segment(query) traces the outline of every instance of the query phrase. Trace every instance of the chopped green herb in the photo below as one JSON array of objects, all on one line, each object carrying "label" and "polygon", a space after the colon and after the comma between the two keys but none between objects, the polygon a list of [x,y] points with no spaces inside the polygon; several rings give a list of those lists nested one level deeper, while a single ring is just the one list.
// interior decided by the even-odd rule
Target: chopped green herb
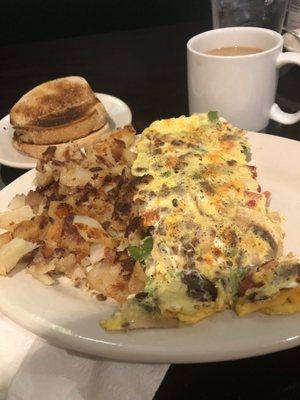
[{"label": "chopped green herb", "polygon": [[207,150],[204,149],[199,147],[194,147],[194,149],[193,150],[197,152],[203,153],[207,153]]},{"label": "chopped green herb", "polygon": [[210,122],[217,122],[219,119],[217,111],[209,111],[208,114],[208,118]]},{"label": "chopped green herb", "polygon": [[240,281],[242,280],[247,273],[247,269],[243,267],[238,267],[238,268],[230,273],[229,278],[229,285],[232,291],[233,296],[236,296],[238,293]]},{"label": "chopped green herb", "polygon": [[251,153],[250,149],[246,146],[242,146],[242,153],[244,153],[247,163],[248,162],[251,160]]},{"label": "chopped green herb", "polygon": [[237,253],[237,248],[233,246],[228,246],[227,249],[226,253],[226,257],[231,258],[235,257]]},{"label": "chopped green herb", "polygon": [[153,238],[150,236],[144,239],[141,246],[129,246],[128,249],[129,253],[131,257],[138,261],[145,261],[146,259],[150,254],[152,250],[153,246]]},{"label": "chopped green herb", "polygon": [[163,177],[169,177],[171,175],[171,171],[169,170],[164,172],[161,174]]}]

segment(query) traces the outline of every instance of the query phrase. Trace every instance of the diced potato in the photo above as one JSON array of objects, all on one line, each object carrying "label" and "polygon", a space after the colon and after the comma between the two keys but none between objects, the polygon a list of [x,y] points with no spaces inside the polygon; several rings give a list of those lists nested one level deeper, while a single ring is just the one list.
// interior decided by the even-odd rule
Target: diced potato
[{"label": "diced potato", "polygon": [[120,302],[124,302],[129,294],[127,281],[125,282],[121,274],[121,266],[118,264],[110,264],[105,262],[101,262],[103,263],[95,264],[93,267],[88,273],[87,277],[90,287],[95,290],[101,293],[107,297],[111,297]]},{"label": "diced potato", "polygon": [[99,243],[92,243],[90,249],[90,260],[91,264],[94,264],[100,261],[104,258],[104,250],[105,248],[103,244]]},{"label": "diced potato", "polygon": [[136,262],[132,274],[128,283],[128,288],[130,293],[135,294],[143,290],[145,283],[146,276],[139,262]]},{"label": "diced potato", "polygon": [[0,248],[4,245],[11,241],[12,239],[12,234],[10,232],[6,232],[0,235]]},{"label": "diced potato", "polygon": [[49,244],[55,246],[53,247],[57,247],[57,243],[60,241],[62,233],[63,222],[61,219],[57,219],[50,225],[49,225],[43,237],[44,241]]},{"label": "diced potato", "polygon": [[43,208],[43,204],[45,200],[45,199],[42,194],[36,191],[30,190],[26,196],[25,200],[25,204],[30,206],[33,210],[35,214],[39,214],[42,212]]},{"label": "diced potato", "polygon": [[0,252],[0,275],[6,276],[17,264],[22,257],[33,250],[38,247],[38,245],[20,238],[14,238],[9,242],[1,247]]},{"label": "diced potato", "polygon": [[64,257],[58,259],[54,261],[55,265],[55,270],[59,272],[64,273],[69,276],[73,271],[76,264],[76,258],[74,254],[70,253],[70,254]]},{"label": "diced potato", "polygon": [[31,265],[27,270],[28,273],[45,285],[49,286],[51,285],[55,282],[53,278],[47,273],[45,273],[43,274],[38,272],[35,265]]},{"label": "diced potato", "polygon": [[108,247],[113,247],[114,243],[113,239],[108,235],[99,222],[94,219],[90,217],[76,215],[73,220],[73,224],[77,227],[79,233],[84,240],[88,242],[95,243],[102,243]]},{"label": "diced potato", "polygon": [[0,215],[0,228],[11,231],[15,225],[25,220],[29,220],[34,217],[34,214],[30,206],[26,205],[24,206],[13,210],[1,212]]},{"label": "diced potato", "polygon": [[21,195],[16,195],[10,202],[8,206],[9,210],[14,210],[22,207],[25,206],[25,195],[23,194]]},{"label": "diced potato", "polygon": [[61,173],[60,178],[60,185],[64,185],[69,187],[84,186],[88,183],[90,183],[93,173],[86,169],[79,166],[77,166],[69,170],[65,170]]},{"label": "diced potato", "polygon": [[16,226],[13,232],[13,237],[17,237],[22,238],[29,241],[34,242],[38,241],[41,235],[42,230],[39,225],[41,217],[35,217],[34,219],[22,221]]}]

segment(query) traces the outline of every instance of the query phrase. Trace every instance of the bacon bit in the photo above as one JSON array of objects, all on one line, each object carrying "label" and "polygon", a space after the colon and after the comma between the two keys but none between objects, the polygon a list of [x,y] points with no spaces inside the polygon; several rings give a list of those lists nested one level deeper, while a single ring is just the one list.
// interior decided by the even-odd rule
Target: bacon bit
[{"label": "bacon bit", "polygon": [[253,200],[249,200],[246,204],[249,208],[252,208],[256,206],[256,200],[252,199]]},{"label": "bacon bit", "polygon": [[144,212],[142,216],[144,226],[153,226],[159,219],[159,210],[157,209],[153,210],[152,210]]},{"label": "bacon bit", "polygon": [[239,287],[238,295],[240,297],[244,296],[247,291],[253,288],[259,288],[263,286],[263,284],[264,283],[260,282],[257,283],[252,280],[252,275],[247,275],[246,277],[241,280]]}]

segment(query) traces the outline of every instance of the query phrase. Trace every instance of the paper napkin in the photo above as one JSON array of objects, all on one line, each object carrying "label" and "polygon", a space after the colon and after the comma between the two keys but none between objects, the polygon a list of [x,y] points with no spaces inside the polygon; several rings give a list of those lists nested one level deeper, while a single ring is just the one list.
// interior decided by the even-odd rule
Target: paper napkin
[{"label": "paper napkin", "polygon": [[168,365],[142,364],[133,364],[103,360],[98,358],[88,357],[53,346],[33,335],[12,322],[0,314],[0,392],[1,399],[12,400],[114,400],[151,400],[159,386],[168,368]]}]

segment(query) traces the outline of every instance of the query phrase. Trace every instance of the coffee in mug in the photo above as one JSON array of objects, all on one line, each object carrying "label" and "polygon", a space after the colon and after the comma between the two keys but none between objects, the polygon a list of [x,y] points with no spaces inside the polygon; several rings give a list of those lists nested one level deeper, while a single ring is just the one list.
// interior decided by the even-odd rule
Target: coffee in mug
[{"label": "coffee in mug", "polygon": [[[287,52],[282,54],[283,38],[279,33],[268,29],[252,27],[231,27],[209,31],[195,36],[187,42],[188,82],[189,110],[191,114],[197,112],[206,112],[213,109],[233,124],[248,130],[259,131],[267,126],[269,119],[285,124],[292,124],[300,121],[300,111],[293,114],[285,113],[274,103],[278,79],[278,71],[281,66],[291,63],[300,65],[300,53]],[[250,54],[210,54],[211,50],[216,52],[233,47],[257,49]]]},{"label": "coffee in mug", "polygon": [[261,49],[253,47],[239,46],[228,46],[230,47],[225,47],[213,49],[206,52],[204,53],[207,54],[211,55],[228,56],[235,56],[253,54],[258,53],[264,51]]}]

